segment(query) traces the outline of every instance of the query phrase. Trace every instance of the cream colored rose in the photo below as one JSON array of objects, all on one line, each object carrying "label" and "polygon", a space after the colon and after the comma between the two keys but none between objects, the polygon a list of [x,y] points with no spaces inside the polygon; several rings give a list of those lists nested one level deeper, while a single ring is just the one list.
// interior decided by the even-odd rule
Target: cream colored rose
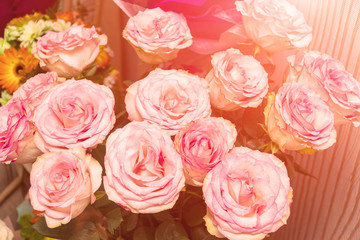
[{"label": "cream colored rose", "polygon": [[312,29],[306,22],[303,14],[292,5],[285,0],[245,0],[243,1],[236,1],[237,10],[240,11],[243,16],[243,21],[247,35],[259,46],[268,52],[274,52],[294,48],[303,48],[308,46],[312,39]]},{"label": "cream colored rose", "polygon": [[34,209],[40,212],[39,215],[44,216],[48,227],[53,228],[60,226],[62,224],[67,224],[72,219],[80,215],[87,206],[96,200],[94,193],[100,187],[101,183],[102,168],[98,161],[92,158],[91,154],[86,154],[85,149],[78,148],[65,151],[53,152],[46,153],[37,158],[36,162],[32,166],[30,177],[31,186],[29,192],[31,203]]},{"label": "cream colored rose", "polygon": [[350,73],[346,71],[345,67],[342,63],[323,53],[313,51],[310,51],[288,57],[289,65],[289,72],[287,76],[287,82],[297,82],[307,87],[312,89],[326,102],[327,102],[334,114],[336,124],[340,124],[346,122],[351,121],[355,127],[360,126],[360,84]]},{"label": "cream colored rose", "polygon": [[269,88],[268,83],[267,73],[259,62],[251,56],[244,55],[237,49],[230,48],[228,50],[215,53],[212,57],[212,69],[205,78],[207,83],[210,95],[211,105],[216,108],[226,111],[231,111],[248,107],[256,107],[260,104],[267,93]]},{"label": "cream colored rose", "polygon": [[225,237],[231,240],[259,240],[264,238],[268,234],[276,231],[285,224],[290,214],[290,205],[292,201],[292,192],[286,168],[283,162],[273,155],[252,150],[248,148],[240,147],[236,147],[228,154],[206,175],[203,186],[203,192],[207,209],[207,213],[204,218],[208,232],[218,237]]},{"label": "cream colored rose", "polygon": [[170,11],[166,12],[157,7],[153,9],[147,9],[143,11],[139,11],[134,17],[130,18],[123,32],[124,39],[127,39],[134,48],[140,59],[145,62],[151,64],[157,64],[171,60],[177,57],[179,50],[189,47],[192,43],[192,36],[186,21],[185,17],[177,13]]},{"label": "cream colored rose", "polygon": [[304,150],[323,150],[328,148],[336,142],[336,131],[334,127],[334,116],[325,102],[317,96],[315,92],[299,84],[294,83],[292,84],[286,84],[280,88],[276,95],[270,94],[268,98],[268,103],[264,111],[265,117],[265,123],[271,140],[277,144],[282,151],[287,150],[293,150],[297,151]]}]

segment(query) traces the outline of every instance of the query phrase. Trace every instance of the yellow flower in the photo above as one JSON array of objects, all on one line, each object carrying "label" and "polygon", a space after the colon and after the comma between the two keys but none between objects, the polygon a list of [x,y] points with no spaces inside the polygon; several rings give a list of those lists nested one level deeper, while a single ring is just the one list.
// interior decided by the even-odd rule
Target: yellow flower
[{"label": "yellow flower", "polygon": [[33,14],[28,14],[22,17],[12,19],[7,25],[7,27],[12,26],[20,27],[26,24],[30,21],[37,21],[41,19],[45,19],[46,20],[50,18],[46,15],[36,12]]},{"label": "yellow flower", "polygon": [[104,46],[100,46],[100,51],[96,59],[97,64],[99,69],[104,69],[109,66],[111,58],[111,54],[112,54],[108,48]]},{"label": "yellow flower", "polygon": [[0,87],[4,89],[9,93],[12,93],[18,89],[22,81],[26,80],[26,76],[30,73],[37,67],[39,62],[33,55],[29,53],[27,48],[21,48],[17,50],[13,47],[12,47],[4,51],[4,55],[0,57]]}]

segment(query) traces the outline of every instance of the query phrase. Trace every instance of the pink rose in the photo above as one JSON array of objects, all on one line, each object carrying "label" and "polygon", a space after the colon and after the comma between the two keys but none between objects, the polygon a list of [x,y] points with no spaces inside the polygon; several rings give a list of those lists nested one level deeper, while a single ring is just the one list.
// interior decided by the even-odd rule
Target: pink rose
[{"label": "pink rose", "polygon": [[72,219],[80,215],[89,203],[93,203],[96,199],[94,193],[101,185],[102,166],[89,154],[83,149],[72,149],[65,151],[46,153],[37,158],[36,162],[32,166],[30,177],[31,186],[29,192],[31,204],[35,210],[41,212],[39,216],[45,216],[46,223],[49,228],[54,228],[67,223]]},{"label": "pink rose", "polygon": [[192,37],[185,18],[180,14],[171,11],[167,12],[164,11],[159,8],[147,9],[143,11],[139,11],[135,16],[129,19],[123,33],[124,38],[127,39],[136,51],[140,59],[145,62],[151,64],[157,64],[171,60],[177,57],[179,50],[189,47],[192,43]]},{"label": "pink rose", "polygon": [[237,49],[232,48],[225,51],[215,53],[212,57],[212,70],[207,74],[206,78],[210,92],[210,97],[212,106],[221,110],[230,111],[248,107],[258,107],[267,93],[269,88],[268,83],[267,73],[259,62],[251,56],[244,55]]},{"label": "pink rose", "polygon": [[347,120],[351,121],[356,127],[360,125],[360,83],[347,71],[342,63],[332,58],[328,55],[318,52],[310,51],[302,54],[290,56],[288,60],[290,64],[290,69],[287,78],[287,82],[297,82],[305,86],[314,90],[329,105],[335,116],[335,123],[341,123]]},{"label": "pink rose", "polygon": [[265,117],[265,123],[267,127],[269,135],[272,141],[276,143],[283,152],[286,149],[295,151],[311,149],[316,150],[323,150],[328,148],[336,142],[336,131],[334,127],[334,117],[328,106],[323,100],[319,98],[315,92],[299,84],[286,84],[281,87],[276,95],[270,94],[268,98],[268,104],[264,111]]},{"label": "pink rose", "polygon": [[115,122],[114,106],[115,102],[113,94],[110,89],[104,86],[96,84],[88,80],[85,79],[81,80],[69,80],[55,87],[46,97],[36,110],[33,120],[38,131],[35,136],[35,140],[38,147],[44,151],[53,151],[66,148],[91,148],[102,142],[113,127]]},{"label": "pink rose", "polygon": [[209,232],[218,237],[225,237],[231,240],[253,240],[263,239],[267,234],[275,231],[285,224],[290,214],[290,205],[292,201],[292,190],[290,185],[285,164],[273,155],[252,150],[248,148],[240,147],[234,149],[232,152],[225,156],[221,162],[209,172],[204,181],[203,190],[205,201],[208,207],[207,214],[204,218]]},{"label": "pink rose", "polygon": [[54,72],[49,72],[47,73],[40,73],[29,79],[17,90],[13,93],[13,99],[20,99],[28,103],[31,108],[33,109],[37,108],[51,89],[58,84],[58,75]]},{"label": "pink rose", "polygon": [[[178,13],[185,17],[194,38],[193,43],[190,47],[191,50],[198,55],[203,54],[207,55],[227,48],[237,43],[246,41],[247,37],[242,25],[242,17],[237,10],[233,0],[170,0],[143,0],[139,1],[129,0],[113,0],[130,18],[139,12],[148,9],[160,8],[165,11],[170,11]],[[180,61],[186,64],[193,59],[184,58]]]},{"label": "pink rose", "polygon": [[175,147],[180,154],[182,158],[186,180],[188,184],[196,186],[202,186],[203,181],[207,173],[219,163],[225,154],[229,152],[233,147],[236,140],[237,132],[235,126],[229,121],[222,118],[208,117],[191,123],[181,130],[175,137]]},{"label": "pink rose", "polygon": [[296,9],[297,8],[285,0],[245,0],[235,2],[238,11],[240,11],[243,17],[244,26],[247,34],[256,44],[268,52],[275,52],[293,48],[303,48],[308,46],[312,39],[312,28],[308,26],[302,13]]},{"label": "pink rose", "polygon": [[75,25],[59,32],[49,31],[39,39],[32,49],[32,53],[40,60],[40,65],[44,70],[57,72],[58,75],[62,77],[74,77],[79,74],[95,60],[100,50],[100,46],[107,44],[107,38],[104,34],[100,35],[96,32],[95,27],[90,28],[86,28],[82,26]]},{"label": "pink rose", "polygon": [[169,134],[174,135],[189,123],[196,120],[210,116],[211,110],[209,96],[206,90],[202,85],[199,77],[187,73],[183,71],[175,70],[163,70],[158,68],[149,73],[147,77],[134,83],[127,89],[127,93],[125,97],[126,109],[129,115],[129,120],[135,120],[140,121],[145,120],[151,123],[158,124],[162,129],[167,130]]},{"label": "pink rose", "polygon": [[107,140],[106,146],[105,165],[106,175],[104,178],[104,186],[109,199],[124,207],[135,213],[156,213],[173,207],[184,185],[185,180],[180,155],[176,152],[171,138],[156,125],[152,125],[146,122],[132,122],[120,129],[112,133]]},{"label": "pink rose", "polygon": [[10,163],[14,161],[20,163],[24,163],[34,161],[41,152],[37,149],[33,143],[33,138],[35,131],[33,124],[31,123],[32,113],[31,109],[27,103],[19,99],[15,99],[10,101],[4,106],[0,107],[0,163]]}]

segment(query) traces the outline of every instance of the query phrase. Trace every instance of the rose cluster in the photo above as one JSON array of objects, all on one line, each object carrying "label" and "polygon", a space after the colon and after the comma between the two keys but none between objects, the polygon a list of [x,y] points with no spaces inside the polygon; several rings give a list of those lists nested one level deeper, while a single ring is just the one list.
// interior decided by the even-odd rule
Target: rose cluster
[{"label": "rose cluster", "polygon": [[[109,200],[134,213],[157,213],[174,207],[182,191],[186,191],[186,184],[201,188],[206,206],[205,224],[209,234],[234,240],[261,239],[283,226],[289,217],[293,194],[287,170],[280,156],[288,151],[311,152],[328,149],[336,142],[335,125],[350,121],[356,126],[360,126],[360,85],[340,62],[325,54],[305,50],[312,38],[311,27],[306,24],[303,14],[285,0],[246,0],[232,2],[232,10],[242,18],[244,31],[255,50],[252,56],[244,54],[236,45],[220,49],[208,57],[207,75],[199,76],[186,70],[171,67],[178,55],[184,55],[193,42],[192,30],[186,22],[192,18],[175,11],[166,11],[158,7],[139,9],[126,24],[123,34],[142,61],[155,66],[146,76],[131,83],[124,92],[124,110],[120,115],[127,113],[128,121],[115,130],[115,98],[111,89],[83,78],[65,79],[79,75],[94,62],[107,39],[93,28],[76,25],[59,32],[48,32],[31,48],[42,68],[53,72],[42,73],[30,78],[14,94],[12,99],[0,109],[0,161],[4,163],[17,162],[33,162],[30,179],[31,183],[29,194],[32,206],[51,228],[57,227],[80,215],[88,205],[96,201],[95,194],[102,184]],[[235,122],[247,108],[256,109],[265,115],[264,138],[281,151],[281,155],[242,146],[241,121]],[[289,49],[298,49],[297,54],[287,58],[288,68],[284,76],[285,82],[279,89],[271,86],[271,74],[265,67],[263,60],[257,57],[258,49],[263,49],[266,55]],[[90,153],[100,144],[105,146],[103,175],[101,164]],[[116,0],[119,6],[133,6],[127,1]]]}]

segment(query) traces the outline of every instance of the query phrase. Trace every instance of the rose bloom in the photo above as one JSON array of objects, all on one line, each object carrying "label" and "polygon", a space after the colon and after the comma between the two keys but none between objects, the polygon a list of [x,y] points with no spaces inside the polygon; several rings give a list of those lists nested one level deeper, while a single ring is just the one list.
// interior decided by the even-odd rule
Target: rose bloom
[{"label": "rose bloom", "polygon": [[175,147],[182,157],[186,182],[191,185],[196,186],[202,186],[203,181],[207,173],[220,162],[224,155],[232,149],[236,140],[237,132],[234,124],[229,121],[222,118],[209,117],[190,123],[177,134],[175,138]]},{"label": "rose bloom", "polygon": [[308,46],[312,39],[312,28],[308,26],[302,13],[296,9],[297,8],[285,0],[245,0],[235,2],[238,11],[240,11],[243,17],[244,26],[247,34],[256,44],[268,52],[274,52],[294,48],[303,48]]},{"label": "rose bloom", "polygon": [[123,32],[124,39],[127,39],[136,51],[140,59],[145,62],[151,64],[157,64],[171,60],[175,58],[180,49],[188,48],[192,43],[192,38],[189,27],[187,26],[186,19],[180,14],[171,11],[166,12],[157,7],[153,9],[145,9],[144,11],[140,11],[134,16],[130,18]]},{"label": "rose bloom", "polygon": [[158,125],[163,129],[168,131],[169,134],[174,135],[189,123],[196,120],[210,116],[211,110],[209,96],[206,90],[203,86],[199,77],[179,70],[163,70],[158,68],[149,73],[147,77],[134,83],[128,88],[125,98],[126,109],[129,116],[129,120],[135,120],[140,121],[145,120]]},{"label": "rose bloom", "polygon": [[40,61],[40,65],[44,70],[57,72],[58,75],[62,77],[74,77],[79,74],[95,60],[100,50],[100,46],[107,44],[107,38],[104,34],[100,35],[96,32],[95,27],[90,28],[86,28],[82,26],[75,25],[68,28],[63,31],[57,32],[50,31],[40,38],[37,43],[33,45],[32,52]]},{"label": "rose bloom", "polygon": [[0,163],[10,163],[14,161],[20,163],[24,163],[34,161],[35,159],[40,153],[33,143],[33,138],[35,131],[33,124],[31,123],[32,113],[31,109],[28,104],[24,101],[16,99],[10,101],[5,105],[0,108]]},{"label": "rose bloom", "polygon": [[323,150],[328,148],[336,142],[336,131],[334,127],[334,116],[325,102],[317,96],[315,92],[299,84],[286,84],[281,87],[276,95],[272,94],[268,96],[268,103],[264,111],[265,117],[265,123],[267,127],[269,135],[272,141],[276,143],[283,152],[286,149],[295,151],[311,149],[316,150]]},{"label": "rose bloom", "polygon": [[183,169],[180,155],[176,151],[170,136],[157,126],[144,122],[137,122],[136,121],[128,124],[124,127],[113,132],[108,138],[106,144],[105,165],[106,175],[104,178],[104,186],[109,199],[129,210],[135,213],[156,213],[173,207],[184,185],[185,179],[183,173]]},{"label": "rose bloom", "polygon": [[243,147],[237,147],[231,153],[227,154],[221,162],[209,172],[204,181],[203,192],[207,206],[207,213],[205,217],[206,225],[209,233],[218,237],[225,237],[231,240],[253,240],[262,239],[269,233],[277,231],[281,226],[285,224],[290,214],[290,205],[292,201],[292,192],[286,168],[283,162],[273,155],[256,151]]},{"label": "rose bloom", "polygon": [[33,120],[38,131],[35,136],[35,140],[38,147],[43,151],[53,151],[66,148],[73,148],[80,147],[85,149],[93,147],[102,142],[113,127],[115,122],[114,106],[115,102],[113,94],[111,90],[104,86],[96,84],[88,80],[84,79],[82,80],[68,80],[54,88],[43,101],[36,110]]},{"label": "rose bloom", "polygon": [[[127,16],[131,17],[135,15],[140,11],[144,11],[146,9],[152,9],[160,7],[163,11],[170,11],[178,13],[184,16],[193,36],[193,43],[189,48],[192,52],[196,53],[198,60],[201,55],[208,55],[227,48],[231,45],[246,41],[247,37],[242,25],[242,16],[237,11],[233,0],[173,0],[169,1],[159,0],[146,0],[141,1],[127,0],[113,0],[124,12]],[[183,57],[181,61],[182,63],[187,64],[191,59]],[[189,51],[187,51],[186,56],[188,56]],[[199,61],[194,61],[195,65]],[[175,60],[178,61],[179,57]]]},{"label": "rose bloom", "polygon": [[14,237],[14,235],[11,229],[1,220],[0,221],[0,240],[12,240]]},{"label": "rose bloom", "polygon": [[348,120],[352,122],[356,127],[360,126],[360,83],[347,71],[342,63],[332,58],[328,55],[318,52],[311,51],[300,54],[287,57],[290,64],[287,82],[297,82],[307,87],[312,89],[319,94],[322,99],[328,104],[335,115],[335,123],[342,123]]},{"label": "rose bloom", "polygon": [[210,94],[211,103],[213,107],[227,111],[231,111],[248,107],[258,107],[267,93],[269,88],[268,83],[267,73],[259,62],[251,56],[244,55],[237,49],[231,49],[215,53],[212,57],[212,70],[207,74],[206,78]]},{"label": "rose bloom", "polygon": [[31,108],[33,109],[37,108],[51,89],[58,84],[58,75],[54,72],[49,72],[47,73],[40,73],[29,79],[17,90],[13,93],[13,99],[20,99],[28,103]]},{"label": "rose bloom", "polygon": [[44,216],[48,227],[52,229],[68,222],[82,213],[89,203],[93,203],[96,199],[94,192],[100,187],[101,183],[102,167],[90,154],[86,154],[86,150],[78,148],[65,151],[46,153],[37,158],[36,162],[32,166],[30,177],[31,186],[29,192],[31,204],[36,211],[41,212],[39,215]]}]

